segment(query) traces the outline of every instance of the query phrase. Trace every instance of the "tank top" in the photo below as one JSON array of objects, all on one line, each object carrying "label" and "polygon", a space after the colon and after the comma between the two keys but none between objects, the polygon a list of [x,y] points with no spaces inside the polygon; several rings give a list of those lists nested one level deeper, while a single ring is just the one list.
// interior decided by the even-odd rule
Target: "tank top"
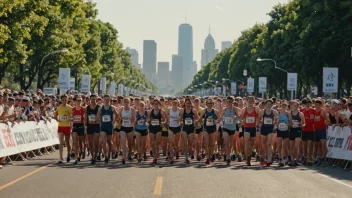
[{"label": "tank top", "polygon": [[194,114],[192,110],[191,108],[191,110],[188,114],[186,111],[186,109],[184,109],[183,119],[184,127],[189,128],[194,128]]},{"label": "tank top", "polygon": [[274,115],[272,110],[270,110],[270,114],[268,114],[267,115],[266,110],[264,110],[263,117],[263,121],[262,128],[273,128],[274,126]]},{"label": "tank top", "polygon": [[288,120],[289,122],[288,115],[286,114],[281,114],[279,111],[278,118],[278,130],[281,131],[287,131],[288,129]]},{"label": "tank top", "polygon": [[108,126],[112,125],[113,118],[113,114],[111,105],[108,106],[110,107],[106,110],[104,106],[104,104],[101,108],[101,126]]},{"label": "tank top", "polygon": [[91,105],[87,106],[86,110],[87,112],[87,124],[97,124],[96,121],[97,120],[96,117],[99,107],[97,104],[94,109],[91,109],[90,106]]},{"label": "tank top", "polygon": [[129,107],[128,111],[125,111],[125,109],[123,106],[121,113],[121,119],[122,117],[121,126],[124,127],[132,127],[132,111],[130,107]]},{"label": "tank top", "polygon": [[146,130],[147,128],[146,124],[146,120],[147,110],[146,112],[145,110],[143,115],[140,115],[138,111],[136,111],[136,127],[134,128],[141,130]]},{"label": "tank top", "polygon": [[225,108],[224,112],[223,116],[224,115],[223,122],[223,124],[224,122],[223,127],[230,130],[236,130],[236,124],[234,120],[235,113],[235,109],[233,108],[230,110],[226,108]]},{"label": "tank top", "polygon": [[252,109],[254,110],[250,113],[248,113],[247,107],[246,107],[244,115],[245,120],[244,122],[244,126],[246,127],[250,127],[255,128],[256,126],[257,113],[255,108]]},{"label": "tank top", "polygon": [[160,127],[161,119],[161,108],[156,116],[154,113],[154,108],[153,110],[152,108],[150,117],[151,119],[151,127]]},{"label": "tank top", "polygon": [[316,130],[321,130],[326,128],[325,123],[324,117],[321,115],[321,111],[316,111],[315,114],[314,122],[314,126]]},{"label": "tank top", "polygon": [[300,121],[302,121],[300,116],[300,112],[297,112],[296,116],[295,114],[294,116],[291,110],[292,121],[292,125],[295,129],[299,130],[303,129],[300,127],[302,126],[302,122]]},{"label": "tank top", "polygon": [[80,108],[78,111],[75,106],[74,108],[73,106],[72,111],[72,116],[73,114],[72,118],[75,123],[83,123],[84,121],[84,117],[85,111],[83,107],[80,107]]},{"label": "tank top", "polygon": [[176,112],[175,110],[174,112],[172,108],[170,108],[170,112],[169,116],[170,118],[169,127],[179,127],[180,125],[179,117],[180,113],[179,115],[179,109],[177,108]]},{"label": "tank top", "polygon": [[315,112],[316,111],[312,108],[311,108],[307,110],[304,108],[303,110],[302,108],[302,113],[304,114],[306,125],[303,129],[302,127],[302,131],[309,132],[314,132]]},{"label": "tank top", "polygon": [[211,110],[211,112],[208,112],[206,108],[205,110],[204,119],[204,126],[207,127],[216,127],[215,121],[217,118],[216,114],[215,113],[214,109]]},{"label": "tank top", "polygon": [[337,123],[335,116],[333,116],[333,115],[329,113],[330,124],[332,124],[332,125]]}]

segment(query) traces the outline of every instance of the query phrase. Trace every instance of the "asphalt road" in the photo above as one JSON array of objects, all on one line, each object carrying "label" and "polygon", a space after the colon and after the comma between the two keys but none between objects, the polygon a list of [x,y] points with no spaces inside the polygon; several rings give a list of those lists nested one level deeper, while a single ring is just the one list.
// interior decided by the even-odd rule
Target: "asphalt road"
[{"label": "asphalt road", "polygon": [[185,165],[182,158],[173,165],[168,165],[163,158],[157,166],[151,165],[151,159],[139,165],[136,161],[122,165],[120,161],[111,161],[107,166],[102,162],[94,166],[90,165],[87,158],[78,165],[72,165],[73,161],[59,166],[55,164],[58,158],[58,151],[54,153],[24,162],[14,162],[14,165],[6,166],[0,170],[0,198],[63,198],[68,197],[73,198],[106,197],[131,198],[136,197],[140,198],[161,197],[170,198],[175,197],[186,198],[227,197],[239,197],[243,198],[250,197],[275,197],[286,198],[307,197],[348,198],[352,197],[352,173],[339,168],[329,167],[300,167],[292,168],[288,167],[280,168],[275,165],[271,167],[261,168],[257,162],[252,162],[253,167],[246,167],[244,163],[233,162],[229,168],[223,161],[217,161],[207,166],[202,162],[191,161],[190,165]]}]

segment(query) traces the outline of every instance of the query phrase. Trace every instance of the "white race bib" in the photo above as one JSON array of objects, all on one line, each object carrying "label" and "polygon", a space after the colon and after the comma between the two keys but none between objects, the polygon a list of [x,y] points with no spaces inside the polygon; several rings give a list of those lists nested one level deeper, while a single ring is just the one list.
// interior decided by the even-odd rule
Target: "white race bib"
[{"label": "white race bib", "polygon": [[315,121],[320,121],[320,116],[315,116]]},{"label": "white race bib", "polygon": [[299,127],[300,126],[300,122],[296,120],[291,121],[293,122],[293,127]]},{"label": "white race bib", "polygon": [[206,126],[214,126],[214,123],[213,118],[207,118],[206,121]]},{"label": "white race bib", "polygon": [[145,121],[144,119],[141,119],[137,121],[137,124],[140,125],[144,125]]},{"label": "white race bib", "polygon": [[253,117],[246,117],[246,123],[254,123],[255,122],[255,118]]},{"label": "white race bib", "polygon": [[185,121],[185,125],[192,125],[193,124],[193,120],[190,118],[186,118]]},{"label": "white race bib", "polygon": [[81,120],[81,116],[79,115],[74,115],[73,120],[76,122],[80,122]]},{"label": "white race bib", "polygon": [[96,115],[95,114],[91,114],[87,116],[89,117],[88,118],[89,122],[96,122]]},{"label": "white race bib", "polygon": [[272,118],[266,117],[264,117],[264,124],[268,125],[272,125],[273,123],[273,122]]},{"label": "white race bib", "polygon": [[280,123],[279,122],[278,128],[280,131],[284,131],[288,130],[288,126],[287,123],[282,123],[284,122]]},{"label": "white race bib", "polygon": [[131,120],[129,119],[123,119],[122,122],[122,124],[126,125],[130,125],[131,124]]},{"label": "white race bib", "polygon": [[233,124],[234,123],[234,119],[230,117],[225,117],[224,119],[224,123],[227,124]]},{"label": "white race bib", "polygon": [[153,119],[151,122],[152,127],[153,126],[157,126],[160,125],[159,120],[157,119]]},{"label": "white race bib", "polygon": [[60,116],[60,121],[67,121],[67,116]]},{"label": "white race bib", "polygon": [[109,115],[103,115],[102,117],[102,121],[105,122],[111,122],[111,116]]}]

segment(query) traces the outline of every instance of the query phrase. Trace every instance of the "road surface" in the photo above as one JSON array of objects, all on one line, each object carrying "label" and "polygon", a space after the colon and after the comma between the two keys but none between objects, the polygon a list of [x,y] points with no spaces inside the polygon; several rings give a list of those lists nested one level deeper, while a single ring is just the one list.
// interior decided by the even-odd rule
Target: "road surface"
[{"label": "road surface", "polygon": [[158,166],[151,165],[151,159],[139,165],[136,161],[122,165],[120,161],[111,161],[107,166],[102,162],[92,166],[87,158],[78,165],[72,165],[73,161],[59,166],[55,164],[58,158],[58,151],[50,154],[23,162],[14,162],[14,165],[6,166],[0,170],[0,198],[58,198],[87,198],[91,197],[146,198],[156,197],[175,198],[204,198],[239,197],[243,198],[266,197],[292,198],[303,197],[352,198],[352,173],[339,168],[329,167],[298,167],[294,168],[288,167],[280,168],[275,165],[268,168],[261,168],[257,162],[252,162],[253,167],[246,167],[244,162],[234,162],[229,167],[222,161],[217,161],[210,165],[206,165],[202,162],[191,161],[190,165],[185,165],[182,158],[170,166],[163,158]]}]

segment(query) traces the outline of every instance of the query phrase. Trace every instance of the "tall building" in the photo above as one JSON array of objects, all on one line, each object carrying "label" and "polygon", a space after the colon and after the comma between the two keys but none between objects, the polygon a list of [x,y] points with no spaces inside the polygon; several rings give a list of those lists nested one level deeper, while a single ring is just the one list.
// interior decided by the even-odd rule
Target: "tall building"
[{"label": "tall building", "polygon": [[159,88],[164,88],[168,87],[170,78],[170,69],[169,62],[158,62],[158,67],[157,80],[158,78],[157,84]]},{"label": "tall building", "polygon": [[196,60],[195,62],[194,60],[190,71],[191,77],[192,80],[194,76],[198,71],[197,64]]},{"label": "tall building", "polygon": [[215,42],[213,38],[210,33],[209,33],[205,40],[204,45],[204,49],[202,49],[201,56],[201,67],[202,67],[212,61],[215,57],[219,50],[215,49]]},{"label": "tall building", "polygon": [[136,49],[132,49],[128,47],[126,48],[127,52],[129,52],[132,64],[138,67],[139,65],[139,55],[137,50]]},{"label": "tall building", "polygon": [[221,49],[222,51],[226,49],[231,48],[232,44],[232,42],[230,41],[222,41]]},{"label": "tall building", "polygon": [[193,62],[193,30],[191,25],[189,24],[182,24],[179,26],[178,45],[178,55],[183,57],[183,70],[184,74],[183,75],[184,79],[182,80],[186,81],[186,85],[187,84],[191,81],[192,78],[189,72],[191,69]]},{"label": "tall building", "polygon": [[183,88],[185,83],[183,80],[183,57],[178,55],[172,55],[172,63],[171,80],[172,88],[177,89],[175,90],[181,89]]},{"label": "tall building", "polygon": [[143,47],[143,71],[146,76],[150,81],[155,83],[156,79],[156,70],[157,52],[157,45],[155,41],[153,40],[144,40]]}]

